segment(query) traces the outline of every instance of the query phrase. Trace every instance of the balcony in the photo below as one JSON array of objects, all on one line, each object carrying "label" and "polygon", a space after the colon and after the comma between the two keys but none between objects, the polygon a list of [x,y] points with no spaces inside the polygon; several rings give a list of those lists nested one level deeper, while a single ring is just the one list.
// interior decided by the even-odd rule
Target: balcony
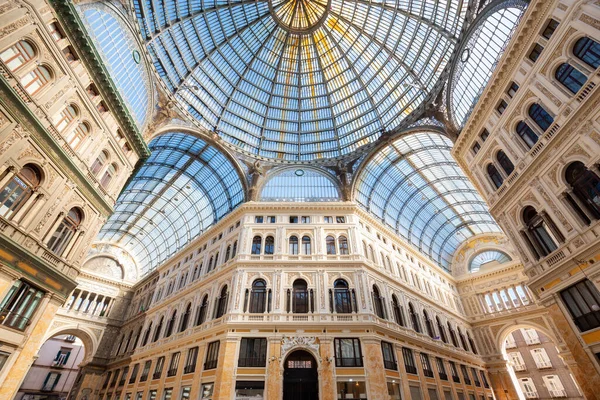
[{"label": "balcony", "polygon": [[526,370],[526,366],[523,364],[514,364],[513,367],[515,371],[524,371]]},{"label": "balcony", "polygon": [[544,361],[540,362],[536,362],[536,367],[539,369],[546,369],[551,368],[553,367],[550,361]]},{"label": "balcony", "polygon": [[525,391],[523,392],[526,398],[538,398],[538,393],[536,392],[529,391]]},{"label": "balcony", "polygon": [[525,341],[527,345],[532,345],[539,344],[541,343],[539,337],[527,337],[526,336]]},{"label": "balcony", "polygon": [[552,398],[562,398],[567,397],[567,394],[565,390],[563,389],[559,389],[561,390],[549,390],[549,392]]}]

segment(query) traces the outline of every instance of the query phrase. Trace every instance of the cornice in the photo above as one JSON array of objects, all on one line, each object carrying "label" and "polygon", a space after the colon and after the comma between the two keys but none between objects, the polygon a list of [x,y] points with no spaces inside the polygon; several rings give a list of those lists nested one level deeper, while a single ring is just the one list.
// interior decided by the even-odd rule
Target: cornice
[{"label": "cornice", "polygon": [[139,155],[142,160],[150,156],[150,151],[139,130],[116,87],[86,31],[80,18],[72,2],[68,0],[48,0],[52,6],[61,24],[70,40],[73,44],[85,65],[87,70],[101,93],[103,98],[107,101],[109,109],[115,117],[127,137]]},{"label": "cornice", "polygon": [[503,264],[494,268],[495,269],[489,270],[481,271],[475,274],[469,274],[456,278],[458,285],[464,285],[470,283],[474,283],[478,281],[485,281],[498,276],[513,272],[523,272],[523,276],[526,277],[524,274],[524,268],[521,262],[516,261],[510,265]]}]

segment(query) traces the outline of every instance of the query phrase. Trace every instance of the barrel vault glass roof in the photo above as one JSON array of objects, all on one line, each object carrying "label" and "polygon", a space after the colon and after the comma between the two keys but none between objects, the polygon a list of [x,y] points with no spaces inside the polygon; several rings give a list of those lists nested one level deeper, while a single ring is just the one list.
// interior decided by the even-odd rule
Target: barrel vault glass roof
[{"label": "barrel vault glass roof", "polygon": [[420,132],[403,136],[384,147],[367,160],[357,179],[355,195],[357,202],[443,268],[448,269],[455,249],[466,239],[474,235],[487,232],[501,232],[489,213],[486,205],[450,154],[451,141],[438,133]]},{"label": "barrel vault glass roof", "polygon": [[[90,36],[96,45],[107,69],[118,89],[139,128],[144,125],[149,109],[149,86],[148,77],[143,67],[140,63],[139,51],[132,34],[130,30],[123,27],[121,22],[106,8],[96,4],[90,7],[86,6],[80,9],[82,19]],[[138,52],[137,62],[133,52]]]},{"label": "barrel vault glass roof", "polygon": [[500,264],[512,261],[511,257],[503,252],[496,250],[486,250],[476,254],[471,260],[469,264],[469,272],[473,273],[479,271],[481,267],[490,263],[496,262]]},{"label": "barrel vault glass roof", "polygon": [[314,201],[340,201],[341,197],[336,182],[325,173],[311,168],[287,168],[282,171],[276,173],[269,177],[261,191],[260,200],[265,201],[291,201],[295,202]]},{"label": "barrel vault glass roof", "polygon": [[213,146],[202,140],[187,134],[173,132],[160,136],[148,144],[152,154],[119,197],[114,212],[99,233],[98,241],[117,245],[131,254],[136,261],[141,274],[148,272],[179,250],[213,224],[244,201],[244,189],[236,168],[226,156]]},{"label": "barrel vault glass roof", "polygon": [[374,140],[384,131],[392,130],[423,102],[438,80],[450,58],[465,19],[467,2],[451,0],[430,1],[420,0],[222,0],[161,1],[133,0],[141,33],[157,72],[164,84],[180,103],[203,127],[216,132],[226,141],[251,154],[276,159],[307,161],[344,155]]}]

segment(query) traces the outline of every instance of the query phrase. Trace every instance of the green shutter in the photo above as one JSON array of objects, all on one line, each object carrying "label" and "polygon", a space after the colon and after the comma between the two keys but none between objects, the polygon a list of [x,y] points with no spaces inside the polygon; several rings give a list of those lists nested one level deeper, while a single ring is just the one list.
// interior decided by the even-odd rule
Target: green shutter
[{"label": "green shutter", "polygon": [[63,365],[66,365],[69,357],[70,357],[71,353],[71,351],[68,351],[66,354],[66,356],[64,360]]}]

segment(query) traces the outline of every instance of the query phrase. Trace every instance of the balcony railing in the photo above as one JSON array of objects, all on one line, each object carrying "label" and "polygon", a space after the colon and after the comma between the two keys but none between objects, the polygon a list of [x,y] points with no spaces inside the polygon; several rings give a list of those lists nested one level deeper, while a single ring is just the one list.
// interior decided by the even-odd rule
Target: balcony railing
[{"label": "balcony railing", "polygon": [[533,345],[541,343],[539,337],[527,337],[525,340],[526,344],[529,345]]},{"label": "balcony railing", "polygon": [[188,365],[184,367],[184,374],[186,374],[195,372],[196,366],[196,364],[191,364],[193,365]]},{"label": "balcony railing", "polygon": [[536,392],[532,392],[524,391],[524,394],[526,398],[538,398],[538,393]]},{"label": "balcony railing", "polygon": [[6,326],[15,329],[23,331],[30,323],[30,319],[17,313],[15,313],[10,310],[4,309],[0,309],[0,325]]},{"label": "balcony railing", "polygon": [[567,397],[567,394],[565,390],[563,389],[559,389],[561,390],[549,390],[551,397],[556,398]]},{"label": "balcony railing", "polygon": [[536,362],[536,365],[538,369],[543,369],[552,368],[552,365],[550,361],[545,361],[541,362]]},{"label": "balcony railing", "polygon": [[513,368],[514,368],[515,371],[524,371],[526,370],[526,366],[523,364],[514,364]]}]

